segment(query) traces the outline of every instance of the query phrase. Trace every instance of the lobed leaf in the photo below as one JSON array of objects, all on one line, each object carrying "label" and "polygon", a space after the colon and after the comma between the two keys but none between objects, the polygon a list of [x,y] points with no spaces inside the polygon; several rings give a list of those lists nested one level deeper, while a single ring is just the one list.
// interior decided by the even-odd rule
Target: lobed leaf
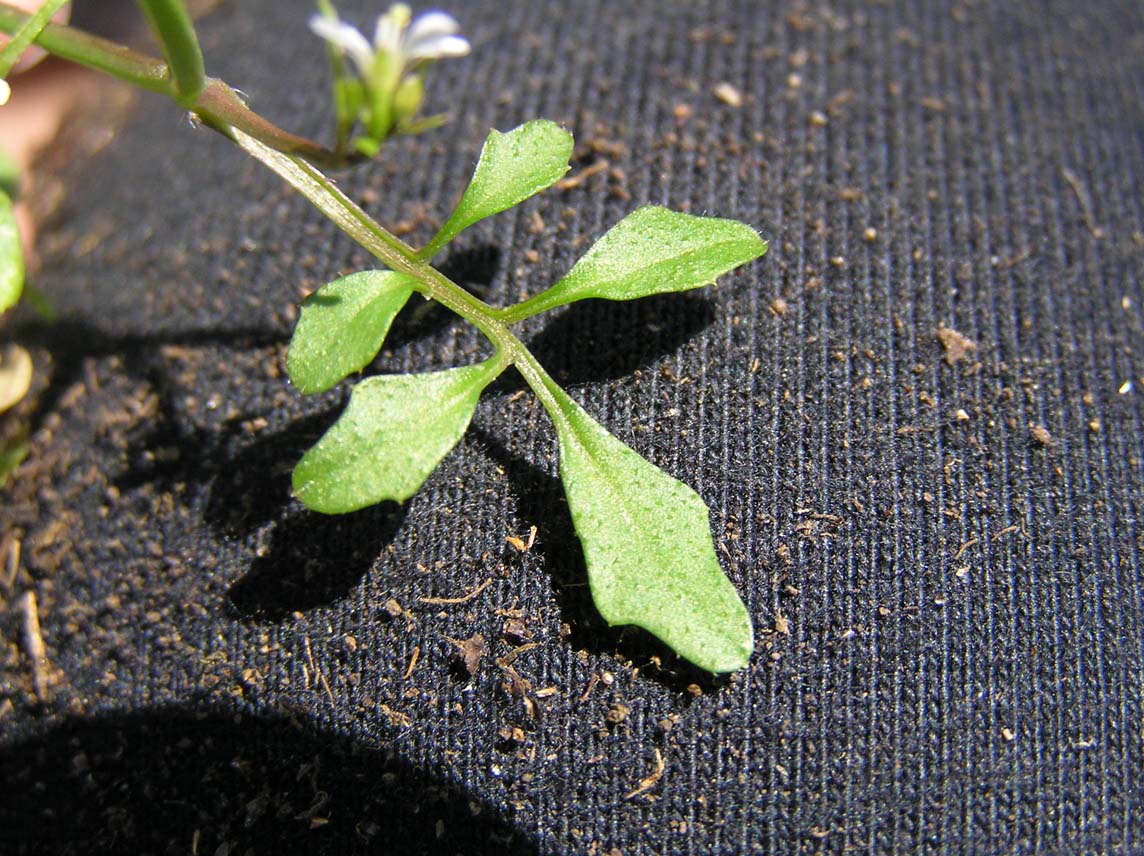
[{"label": "lobed leaf", "polygon": [[345,412],[296,466],[293,475],[293,492],[310,510],[332,514],[353,511],[386,500],[403,501],[413,495],[463,435],[473,415],[482,390],[503,368],[503,362],[490,360],[480,364],[433,373],[373,377],[356,384]]},{"label": "lobed leaf", "polygon": [[11,201],[7,194],[0,190],[0,312],[6,311],[17,303],[23,289],[25,271],[21,241]]},{"label": "lobed leaf", "polygon": [[718,563],[710,530],[708,508],[693,490],[644,459],[588,416],[578,405],[556,387],[561,412],[555,415],[560,444],[560,471],[576,531],[582,543],[594,602],[608,624],[633,624],[648,630],[692,663],[715,673],[734,671],[745,667],[754,648],[752,624],[745,606]]},{"label": "lobed leaf", "polygon": [[354,273],[330,282],[313,293],[303,302],[299,319],[287,353],[287,371],[291,380],[301,392],[309,394],[327,390],[349,375],[361,370],[375,358],[394,319],[412,293],[414,281],[406,275],[390,271],[371,270]]},{"label": "lobed leaf", "polygon": [[509,209],[552,185],[567,172],[573,148],[572,134],[550,120],[532,120],[504,134],[493,129],[487,137],[471,181],[455,209],[437,234],[418,255],[425,260],[431,258],[460,232],[484,218]]},{"label": "lobed leaf", "polygon": [[712,283],[719,276],[764,254],[769,246],[750,227],[737,221],[691,215],[653,206],[638,209],[622,220],[597,241],[561,280],[545,291],[503,312],[504,321],[517,321],[555,307],[586,298],[629,300],[659,293],[689,290]]}]

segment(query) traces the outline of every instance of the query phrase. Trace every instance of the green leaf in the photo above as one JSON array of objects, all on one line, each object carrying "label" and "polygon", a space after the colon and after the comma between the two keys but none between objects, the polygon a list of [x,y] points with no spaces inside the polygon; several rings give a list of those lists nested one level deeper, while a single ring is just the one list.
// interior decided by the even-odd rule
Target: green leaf
[{"label": "green leaf", "polygon": [[493,129],[487,137],[471,181],[456,208],[438,233],[418,255],[422,260],[431,258],[460,232],[484,218],[509,209],[552,185],[567,172],[574,142],[570,133],[550,120],[532,120],[504,134]]},{"label": "green leaf", "polygon": [[594,602],[608,624],[633,624],[648,630],[689,661],[714,673],[731,672],[745,667],[754,648],[752,624],[746,608],[718,563],[710,530],[708,509],[697,493],[638,455],[596,422],[556,386],[552,388],[560,409],[554,416],[560,441],[560,470],[573,522],[583,547]]},{"label": "green leaf", "polygon": [[14,214],[12,203],[7,194],[0,190],[0,313],[15,305],[19,299],[23,288],[25,271],[21,241]]},{"label": "green leaf", "polygon": [[370,270],[347,275],[325,285],[312,294],[303,302],[299,319],[287,353],[287,370],[291,380],[301,392],[308,394],[327,390],[349,375],[361,370],[375,358],[393,321],[412,293],[414,280],[405,275],[390,271]]},{"label": "green leaf", "polygon": [[433,470],[464,434],[483,389],[504,368],[504,361],[493,359],[476,365],[427,374],[372,377],[356,385],[344,414],[303,457],[293,472],[293,492],[312,510],[332,514],[353,511],[386,500],[404,501],[416,492]]},{"label": "green leaf", "polygon": [[504,311],[501,319],[506,322],[517,321],[555,307],[586,298],[629,300],[659,293],[687,290],[713,283],[717,277],[764,254],[768,245],[746,224],[731,220],[695,216],[650,205],[637,210],[621,221],[598,240],[561,280],[545,291]]}]

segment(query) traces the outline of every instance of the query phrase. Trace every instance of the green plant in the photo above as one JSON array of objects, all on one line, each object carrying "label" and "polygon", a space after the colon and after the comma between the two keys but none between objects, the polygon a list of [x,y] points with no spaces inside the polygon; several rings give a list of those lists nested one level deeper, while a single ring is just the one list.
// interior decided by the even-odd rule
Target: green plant
[{"label": "green plant", "polygon": [[[521,374],[554,421],[560,446],[559,468],[576,532],[582,542],[594,602],[608,623],[642,626],[696,665],[717,673],[742,669],[754,648],[750,615],[717,562],[706,505],[692,489],[653,466],[596,422],[557,385],[510,328],[533,315],[583,299],[626,300],[701,287],[766,252],[767,244],[746,224],[649,207],[634,211],[601,237],[561,280],[529,299],[504,309],[490,306],[452,282],[431,265],[432,258],[463,230],[550,187],[566,173],[573,146],[571,134],[552,122],[536,119],[506,133],[490,132],[470,184],[436,236],[417,251],[371,219],[318,170],[318,165],[343,164],[370,152],[391,132],[413,132],[420,89],[401,106],[401,121],[395,119],[394,97],[410,75],[390,75],[388,94],[354,89],[341,53],[333,51],[339,145],[332,151],[289,135],[251,113],[225,84],[202,77],[193,31],[178,1],[143,2],[168,55],[169,65],[116,48],[62,26],[43,29],[36,41],[48,50],[168,95],[278,174],[387,268],[353,273],[321,287],[304,302],[287,357],[288,375],[303,394],[325,391],[371,363],[393,321],[414,291],[435,300],[477,327],[494,346],[493,356],[478,364],[430,373],[372,377],[356,382],[344,414],[296,465],[293,491],[306,506],[321,513],[343,513],[387,500],[402,501],[413,495],[466,430],[483,389],[511,365]],[[0,28],[12,32],[28,19],[0,4]],[[358,120],[365,131],[357,143],[346,143]],[[380,120],[363,104],[371,98],[385,114]],[[358,63],[361,73],[375,73],[364,54]],[[408,24],[408,11],[398,7],[395,20]],[[326,21],[337,20],[330,6],[323,4]],[[417,87],[424,69],[414,66]]]}]

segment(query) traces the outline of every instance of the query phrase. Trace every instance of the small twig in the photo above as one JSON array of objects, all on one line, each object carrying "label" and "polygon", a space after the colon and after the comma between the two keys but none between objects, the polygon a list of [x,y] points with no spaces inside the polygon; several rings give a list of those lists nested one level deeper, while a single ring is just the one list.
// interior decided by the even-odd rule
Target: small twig
[{"label": "small twig", "polygon": [[640,781],[639,785],[636,789],[625,795],[625,799],[632,799],[645,793],[657,784],[663,774],[665,768],[665,764],[661,753],[658,748],[655,748],[655,764],[651,773]]},{"label": "small twig", "polygon": [[0,551],[4,557],[4,568],[3,575],[0,579],[0,590],[6,593],[12,589],[18,573],[21,555],[21,540],[8,532],[4,537]]},{"label": "small twig", "polygon": [[402,677],[403,680],[407,680],[411,675],[419,660],[421,651],[420,646],[415,645],[411,654],[408,666]]},{"label": "small twig", "polygon": [[38,613],[38,605],[34,591],[28,590],[18,600],[18,608],[23,614],[23,637],[26,654],[30,659],[34,692],[38,700],[43,701],[47,698],[47,676],[46,672],[47,658]]},{"label": "small twig", "polygon": [[1014,524],[1001,529],[992,536],[991,540],[995,542],[1005,536],[1014,532],[1020,531],[1020,527]]},{"label": "small twig", "polygon": [[1086,226],[1094,238],[1099,240],[1105,237],[1105,231],[1096,224],[1089,195],[1078,176],[1066,166],[1061,169],[1062,175],[1073,191],[1081,208],[1082,216]]},{"label": "small twig", "polygon": [[470,592],[462,596],[451,598],[425,597],[418,598],[420,602],[432,605],[446,605],[464,603],[474,598],[487,588],[492,582],[491,576]]},{"label": "small twig", "polygon": [[610,162],[606,159],[602,159],[586,167],[574,175],[560,180],[555,183],[554,187],[559,190],[565,190],[574,189],[596,174],[607,170],[610,166]]},{"label": "small twig", "polygon": [[541,642],[532,642],[520,646],[514,649],[503,657],[498,662],[506,665],[510,665],[522,654],[527,651],[542,646]]},{"label": "small twig", "polygon": [[953,557],[955,561],[961,557],[968,548],[979,543],[980,539],[978,538],[972,538],[961,545]]},{"label": "small twig", "polygon": [[317,676],[319,681],[322,685],[332,705],[336,707],[336,702],[332,693],[331,689],[323,672],[319,669],[317,672]]}]

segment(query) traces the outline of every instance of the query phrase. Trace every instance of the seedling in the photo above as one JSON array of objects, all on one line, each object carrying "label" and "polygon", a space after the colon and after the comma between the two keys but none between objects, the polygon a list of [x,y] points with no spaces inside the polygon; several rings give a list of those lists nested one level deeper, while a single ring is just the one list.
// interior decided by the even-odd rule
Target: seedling
[{"label": "seedling", "polygon": [[[507,132],[490,132],[467,190],[438,233],[418,251],[379,225],[328,180],[317,165],[343,163],[373,152],[390,133],[419,131],[408,103],[355,83],[345,61],[349,50],[359,73],[378,76],[376,55],[367,56],[325,3],[320,33],[333,45],[339,145],[332,151],[284,133],[250,112],[224,83],[196,76],[194,58],[167,66],[132,53],[128,68],[121,48],[111,69],[105,44],[64,27],[48,27],[37,39],[44,48],[167,94],[284,179],[385,266],[340,277],[315,291],[304,303],[286,358],[289,377],[302,394],[324,392],[368,366],[379,352],[391,324],[414,292],[436,301],[476,326],[493,343],[494,355],[479,363],[435,372],[367,377],[356,382],[344,413],[293,469],[293,492],[309,509],[326,514],[345,513],[387,500],[401,502],[413,496],[466,431],[484,388],[511,366],[519,372],[554,421],[560,449],[559,469],[574,526],[582,545],[594,603],[609,624],[638,624],[696,665],[716,673],[744,668],[754,647],[750,616],[716,557],[707,507],[695,491],[651,464],[603,428],[550,377],[510,327],[536,314],[583,299],[625,300],[698,288],[765,253],[768,244],[743,223],[649,207],[638,209],[613,226],[556,283],[519,304],[503,308],[490,306],[432,268],[432,259],[467,227],[516,205],[553,185],[568,171],[572,136],[552,121],[534,120]],[[189,23],[178,2],[144,2],[169,57],[198,47]],[[410,50],[408,10],[397,6],[390,20],[401,25],[390,44]],[[420,85],[424,68],[405,57],[389,86],[408,87],[411,73]],[[25,18],[0,4],[0,29],[16,30]],[[355,125],[362,135],[349,141]]]}]

